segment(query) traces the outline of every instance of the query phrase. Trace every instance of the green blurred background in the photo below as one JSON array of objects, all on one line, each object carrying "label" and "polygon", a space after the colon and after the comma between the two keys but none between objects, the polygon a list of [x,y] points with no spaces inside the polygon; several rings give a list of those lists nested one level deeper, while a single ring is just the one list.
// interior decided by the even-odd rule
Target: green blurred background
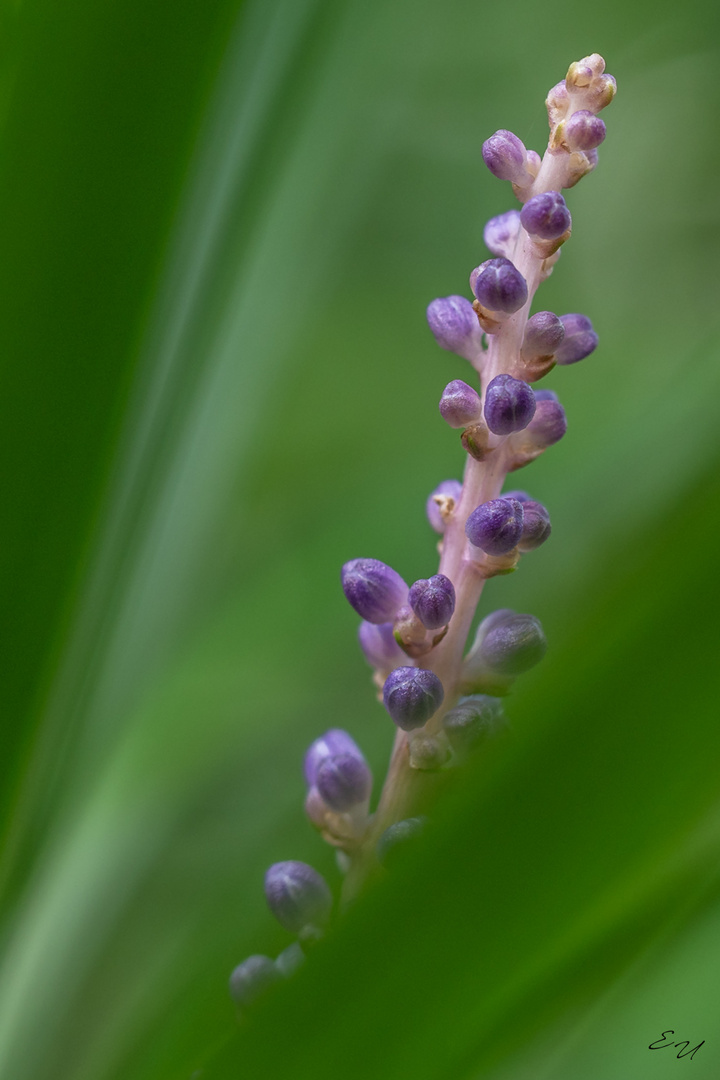
[{"label": "green blurred background", "polygon": [[[493,1079],[716,1076],[720,1067],[720,767],[717,542],[720,519],[717,148],[719,16],[711,3],[493,5],[417,0],[66,0],[3,0],[0,96],[0,340],[2,809],[0,1075],[17,1080],[184,1080],[194,1077]],[[380,557],[411,580],[434,572],[436,538],[424,521],[425,496],[442,479],[462,473],[461,446],[436,412],[441,388],[468,366],[435,346],[423,316],[431,298],[467,290],[467,272],[483,258],[482,224],[515,200],[481,165],[481,141],[503,126],[542,152],[547,135],[544,96],[574,59],[599,50],[619,85],[597,171],[568,194],[575,232],[536,306],[591,315],[602,344],[587,362],[549,376],[570,417],[567,438],[519,476],[553,514],[553,541],[487,588],[482,610],[508,606],[540,616],[552,647],[509,700],[515,740],[459,779],[422,854],[359,904],[302,973],[238,1029],[225,986],[230,969],[252,951],[276,955],[290,940],[265,911],[261,877],[272,860],[305,858],[339,885],[332,854],[303,820],[301,758],[307,742],[331,725],[350,729],[381,779],[393,736],[355,644],[356,620],[339,591],[339,565],[356,556]],[[690,1065],[647,1046],[667,1029],[701,1047]]]}]

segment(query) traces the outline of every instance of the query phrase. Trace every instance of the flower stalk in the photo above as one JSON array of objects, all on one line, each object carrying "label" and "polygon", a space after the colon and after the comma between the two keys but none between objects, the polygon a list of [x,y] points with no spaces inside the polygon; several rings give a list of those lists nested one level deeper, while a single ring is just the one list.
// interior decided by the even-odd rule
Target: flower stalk
[{"label": "flower stalk", "polygon": [[[615,82],[597,53],[570,65],[566,78],[550,90],[546,102],[551,133],[542,159],[511,132],[501,129],[483,144],[483,160],[494,176],[509,182],[521,206],[488,221],[483,236],[491,256],[469,274],[473,299],[455,295],[434,300],[427,309],[428,322],[439,346],[468,360],[478,379],[477,387],[457,378],[447,385],[438,403],[442,418],[460,433],[465,462],[463,481],[445,480],[431,493],[426,507],[431,526],[441,534],[439,567],[409,586],[396,570],[373,558],[353,558],[342,567],[344,595],[362,620],[358,637],[380,698],[397,729],[389,766],[374,815],[369,813],[372,779],[361,752],[348,734],[335,728],[315,740],[306,757],[307,815],[324,839],[336,847],[344,874],[343,903],[350,902],[374,874],[382,873],[404,843],[416,843],[434,799],[465,759],[505,729],[502,701],[517,677],[543,657],[547,644],[538,618],[502,609],[484,617],[468,650],[468,640],[486,580],[513,572],[521,557],[547,541],[551,530],[549,511],[524,491],[503,491],[510,474],[536,459],[566,433],[565,413],[554,391],[532,388],[557,365],[571,365],[591,354],[599,341],[588,317],[578,314],[530,313],[537,289],[552,271],[573,228],[563,193],[596,167],[606,127],[598,114],[615,95]],[[283,924],[297,932],[303,951],[322,933],[329,918],[329,890],[313,869],[290,861],[270,868],[266,882],[270,907]],[[254,995],[253,973],[264,988],[272,981],[265,958],[254,957],[237,969],[231,986],[240,1005]]]}]

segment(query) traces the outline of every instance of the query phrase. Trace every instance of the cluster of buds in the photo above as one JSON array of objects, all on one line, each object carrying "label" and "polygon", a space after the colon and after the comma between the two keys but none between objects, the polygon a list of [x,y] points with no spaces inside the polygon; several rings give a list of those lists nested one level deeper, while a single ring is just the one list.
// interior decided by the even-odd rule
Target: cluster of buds
[{"label": "cluster of buds", "polygon": [[[571,215],[562,193],[595,168],[606,131],[598,113],[614,98],[616,86],[598,53],[570,65],[566,78],[547,94],[550,140],[542,158],[510,131],[499,130],[482,145],[483,161],[496,177],[509,181],[521,206],[491,219],[484,228],[484,241],[492,256],[472,270],[469,281],[472,299],[457,295],[434,300],[426,310],[429,327],[441,347],[467,360],[479,378],[477,388],[458,378],[446,385],[438,407],[448,426],[459,430],[465,457],[464,480],[444,480],[430,494],[426,506],[429,523],[441,537],[439,572],[408,585],[397,571],[375,558],[355,558],[343,565],[341,577],[345,597],[361,619],[358,641],[372,672],[379,697],[396,728],[395,748],[375,814],[370,814],[372,776],[363,755],[348,732],[333,728],[314,742],[305,756],[306,813],[323,838],[337,849],[338,863],[355,890],[376,864],[391,866],[399,852],[423,831],[422,783],[460,763],[506,729],[502,700],[518,677],[541,660],[548,646],[538,618],[506,609],[495,610],[481,621],[468,651],[467,642],[485,581],[513,571],[522,556],[546,542],[552,529],[547,508],[523,490],[502,491],[509,474],[533,461],[566,434],[566,415],[554,391],[532,387],[557,365],[571,365],[592,354],[599,341],[588,316],[530,311],[536,290],[552,270],[572,229]],[[326,882],[308,865],[290,861],[269,868],[265,890],[271,911],[299,940],[275,960],[251,956],[231,976],[232,996],[243,1006],[296,966],[306,947],[323,933],[331,915],[332,897]]]}]

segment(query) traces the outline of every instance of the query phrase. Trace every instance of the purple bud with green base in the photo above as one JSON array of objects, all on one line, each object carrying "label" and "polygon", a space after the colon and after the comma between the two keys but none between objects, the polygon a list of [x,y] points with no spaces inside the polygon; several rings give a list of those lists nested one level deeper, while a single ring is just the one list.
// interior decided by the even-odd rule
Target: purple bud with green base
[{"label": "purple bud with green base", "polygon": [[531,387],[525,382],[506,374],[502,374],[495,377],[487,386],[485,398],[484,413],[485,421],[490,431],[498,435],[507,435],[525,428],[533,418],[536,408],[535,396]]},{"label": "purple bud with green base", "polygon": [[461,428],[466,426],[479,418],[482,412],[481,398],[473,388],[461,380],[454,380],[445,387],[439,403],[439,411],[448,424],[454,428]]},{"label": "purple bud with green base", "polygon": [[522,226],[530,235],[545,240],[552,240],[559,239],[571,226],[571,216],[561,192],[549,191],[534,196],[527,201],[520,212]]},{"label": "purple bud with green base", "polygon": [[523,502],[524,517],[522,534],[518,546],[520,552],[527,552],[535,549],[542,545],[549,537],[551,532],[551,524],[549,514],[544,505],[534,500],[528,500]]},{"label": "purple bud with green base", "polygon": [[565,336],[555,355],[556,363],[566,365],[580,361],[592,353],[598,344],[598,336],[594,331],[590,318],[580,314],[569,314],[561,316],[561,318],[565,331]]},{"label": "purple bud with green base", "polygon": [[441,512],[440,507],[435,497],[452,499],[456,506],[459,502],[462,491],[462,483],[457,480],[449,479],[441,482],[433,491],[427,499],[426,510],[429,523],[436,532],[440,534],[444,533],[446,524]]},{"label": "purple bud with green base", "polygon": [[411,586],[409,594],[409,603],[415,614],[427,629],[437,629],[444,626],[449,622],[455,607],[455,589],[449,578],[442,574],[438,574],[428,579],[420,579]]},{"label": "purple bud with green base", "polygon": [[296,934],[306,926],[323,927],[329,920],[332,908],[332,894],[323,877],[308,864],[292,860],[275,864],[269,868],[265,876],[265,893],[270,910],[283,927]]},{"label": "purple bud with green base", "polygon": [[511,314],[517,311],[526,303],[528,296],[527,284],[525,279],[510,260],[506,258],[496,258],[482,263],[471,276],[471,286],[477,299],[483,307],[493,312]]},{"label": "purple bud with green base", "polygon": [[398,573],[377,559],[353,559],[344,565],[341,574],[342,586],[347,600],[359,615],[370,623],[379,624],[392,621],[398,610],[407,600],[408,587]]},{"label": "purple bud with green base", "polygon": [[464,297],[457,295],[433,300],[427,308],[427,318],[428,324],[437,342],[442,348],[455,353],[471,361],[479,354],[482,344],[482,335],[477,316],[470,302]]},{"label": "purple bud with green base", "polygon": [[471,544],[490,555],[499,556],[506,554],[516,547],[522,535],[524,513],[523,504],[514,499],[503,497],[482,504],[469,516],[465,528],[466,535]]},{"label": "purple bud with green base", "polygon": [[383,688],[383,701],[386,709],[397,726],[406,731],[422,727],[435,713],[442,703],[444,696],[443,686],[436,674],[428,670],[408,666],[395,669],[388,677]]}]

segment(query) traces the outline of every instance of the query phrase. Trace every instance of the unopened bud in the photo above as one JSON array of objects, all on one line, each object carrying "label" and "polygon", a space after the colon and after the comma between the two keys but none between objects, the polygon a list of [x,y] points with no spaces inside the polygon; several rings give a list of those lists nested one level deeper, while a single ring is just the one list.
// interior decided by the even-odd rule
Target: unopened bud
[{"label": "unopened bud", "polygon": [[327,757],[321,762],[317,770],[316,781],[317,789],[322,799],[333,811],[344,813],[369,801],[372,786],[372,776],[364,759],[352,753],[343,753]]},{"label": "unopened bud", "polygon": [[427,322],[437,342],[442,348],[455,353],[472,362],[476,360],[482,351],[482,334],[477,317],[470,302],[465,297],[455,295],[434,300],[427,308]]},{"label": "unopened bud", "polygon": [[352,754],[361,761],[365,760],[361,751],[350,735],[342,729],[330,729],[321,736],[313,741],[305,755],[304,764],[304,772],[307,783],[311,786],[316,783],[317,772],[319,767],[325,759],[339,754]]},{"label": "unopened bud", "polygon": [[468,518],[465,529],[466,535],[471,543],[488,554],[500,556],[508,553],[517,546],[522,534],[523,518],[523,505],[514,499],[500,498],[481,504]]},{"label": "unopened bud", "polygon": [[565,336],[555,355],[556,363],[563,365],[567,365],[583,359],[592,353],[598,344],[598,337],[593,328],[591,320],[586,316],[579,314],[568,314],[561,317],[565,332]]},{"label": "unopened bud", "polygon": [[269,957],[262,955],[254,955],[249,957],[234,969],[229,980],[229,989],[231,997],[236,1004],[246,1008],[263,995],[273,985],[282,981],[282,975],[273,961]]},{"label": "unopened bud", "polygon": [[534,196],[526,202],[520,214],[522,226],[531,236],[546,240],[557,240],[571,229],[571,217],[563,196],[557,191],[547,191]]},{"label": "unopened bud", "polygon": [[482,149],[483,160],[490,171],[497,177],[521,185],[527,184],[532,179],[528,174],[526,166],[526,149],[521,140],[513,133],[502,128],[484,142]]},{"label": "unopened bud", "polygon": [[536,406],[534,393],[527,383],[506,374],[502,374],[495,377],[487,386],[484,409],[485,422],[490,430],[496,435],[506,435],[527,427],[534,415]]},{"label": "unopened bud", "polygon": [[432,717],[442,703],[444,696],[442,684],[434,672],[413,667],[396,668],[388,677],[383,687],[383,698],[386,709],[397,726],[406,731],[421,727]]},{"label": "unopened bud", "polygon": [[462,754],[473,751],[507,729],[507,723],[504,716],[501,699],[485,695],[473,695],[460,699],[455,707],[446,713],[443,719],[443,729],[454,750]]},{"label": "unopened bud", "polygon": [[444,533],[447,519],[452,513],[459,502],[462,490],[462,484],[459,480],[443,480],[434,490],[427,499],[426,508],[427,517],[433,529],[440,534]]},{"label": "unopened bud", "polygon": [[409,594],[409,603],[415,614],[427,629],[438,629],[444,626],[449,622],[455,608],[455,592],[452,582],[444,574],[438,574],[428,579],[420,579],[411,586]]},{"label": "unopened bud", "polygon": [[426,827],[427,820],[424,816],[405,819],[395,823],[387,828],[380,837],[377,844],[377,855],[380,862],[386,869],[391,869],[401,861],[403,856],[414,844],[422,834]]},{"label": "unopened bud", "polygon": [[548,511],[542,504],[533,500],[523,501],[523,510],[524,514],[522,535],[517,547],[522,552],[528,552],[539,547],[549,538],[551,531],[551,524]]},{"label": "unopened bud", "polygon": [[367,621],[376,624],[392,621],[399,607],[406,602],[408,587],[401,577],[390,567],[378,560],[361,558],[352,560],[343,565],[341,576],[343,590],[348,601],[358,614]]},{"label": "unopened bud", "polygon": [[364,655],[368,663],[374,668],[387,671],[400,664],[404,663],[404,654],[397,643],[394,634],[392,622],[373,624],[363,620],[358,630],[358,639]]},{"label": "unopened bud", "polygon": [[265,892],[270,911],[286,930],[297,933],[307,926],[322,927],[329,921],[332,908],[332,895],[323,877],[309,865],[298,861],[287,861],[271,865],[265,876]]},{"label": "unopened bud", "polygon": [[495,258],[482,263],[477,269],[477,273],[471,279],[471,286],[477,299],[482,306],[492,312],[511,314],[518,310],[526,303],[528,295],[526,280],[510,260],[505,258]]},{"label": "unopened bud", "polygon": [[489,220],[485,226],[483,236],[485,244],[490,251],[496,256],[511,259],[520,229],[520,212],[516,210],[511,210]]},{"label": "unopened bud", "polygon": [[448,424],[454,428],[462,428],[476,420],[481,416],[482,408],[480,396],[473,388],[461,380],[454,380],[445,387],[439,403],[439,411]]}]

